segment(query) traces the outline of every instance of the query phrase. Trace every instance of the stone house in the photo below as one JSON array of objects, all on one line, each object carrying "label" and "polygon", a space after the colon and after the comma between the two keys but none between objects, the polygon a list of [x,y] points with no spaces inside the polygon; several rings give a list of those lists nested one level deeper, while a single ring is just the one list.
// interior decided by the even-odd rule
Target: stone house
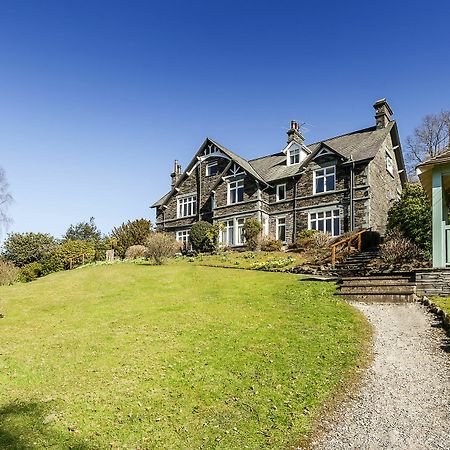
[{"label": "stone house", "polygon": [[311,229],[322,230],[334,236],[362,228],[370,227],[381,234],[385,232],[387,213],[393,202],[398,198],[407,179],[396,121],[391,119],[392,111],[386,100],[382,99],[374,103],[376,125],[306,145],[298,123],[293,120],[287,134],[287,145],[279,152],[254,159],[246,160],[210,138],[205,140],[184,171],[176,160],[172,175],[171,190],[151,206],[156,209],[156,224],[158,229],[174,233],[178,241],[188,243],[190,226],[197,221],[223,222],[223,229],[220,238],[223,245],[234,247],[244,245],[243,226],[246,218],[257,217],[263,225],[263,234],[282,241],[287,244],[294,242],[300,230]]}]

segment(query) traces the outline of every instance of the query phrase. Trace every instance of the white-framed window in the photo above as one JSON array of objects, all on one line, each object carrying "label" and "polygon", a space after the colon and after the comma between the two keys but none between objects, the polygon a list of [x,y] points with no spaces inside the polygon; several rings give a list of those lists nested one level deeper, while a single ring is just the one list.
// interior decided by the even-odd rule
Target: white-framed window
[{"label": "white-framed window", "polygon": [[265,236],[269,236],[269,220],[268,216],[263,216],[262,222],[263,226],[263,235]]},{"label": "white-framed window", "polygon": [[244,217],[239,217],[226,220],[222,222],[223,226],[220,237],[220,244],[227,246],[241,245],[245,244],[244,229],[244,225],[246,220],[249,216]]},{"label": "white-framed window", "polygon": [[298,147],[294,147],[288,150],[288,165],[299,164],[300,162],[300,150]]},{"label": "white-framed window", "polygon": [[333,209],[331,210],[321,211],[309,213],[309,229],[317,230],[328,233],[333,236],[340,236],[340,209]]},{"label": "white-framed window", "polygon": [[386,168],[387,172],[391,174],[392,175],[394,174],[394,170],[393,159],[389,153],[387,151],[386,153]]},{"label": "white-framed window", "polygon": [[184,248],[188,248],[190,245],[189,238],[190,234],[190,230],[188,229],[184,230],[178,230],[176,233],[176,240],[182,244]]},{"label": "white-framed window", "polygon": [[234,181],[230,181],[228,184],[228,204],[233,204],[244,201],[244,181],[245,180],[241,179],[240,180]]},{"label": "white-framed window", "polygon": [[177,197],[177,218],[180,218],[194,216],[197,212],[197,194],[191,194],[181,197]]},{"label": "white-framed window", "polygon": [[237,228],[237,237],[236,244],[239,245],[245,244],[244,229],[245,218],[240,218],[236,220]]},{"label": "white-framed window", "polygon": [[326,167],[327,168],[318,169],[314,171],[313,180],[314,183],[313,188],[314,194],[326,192],[333,191],[335,190],[336,180],[336,166]]},{"label": "white-framed window", "polygon": [[281,241],[284,242],[286,241],[286,218],[284,217],[277,217],[276,220],[276,239]]},{"label": "white-framed window", "polygon": [[227,245],[230,246],[234,245],[234,221],[233,219],[223,222],[224,226],[222,230],[221,242],[223,245]]},{"label": "white-framed window", "polygon": [[212,161],[214,162],[208,162],[206,165],[206,176],[212,176],[217,174],[218,172],[218,162],[216,161]]},{"label": "white-framed window", "polygon": [[286,184],[280,184],[276,186],[276,201],[281,201],[286,199]]}]

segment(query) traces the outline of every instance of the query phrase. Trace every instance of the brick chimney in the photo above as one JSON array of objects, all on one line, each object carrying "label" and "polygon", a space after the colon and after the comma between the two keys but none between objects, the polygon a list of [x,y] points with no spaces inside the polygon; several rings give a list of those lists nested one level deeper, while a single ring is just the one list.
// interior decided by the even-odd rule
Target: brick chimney
[{"label": "brick chimney", "polygon": [[375,115],[376,125],[377,129],[385,128],[391,120],[391,115],[393,115],[393,112],[388,103],[385,97],[375,102],[373,106],[375,110]]},{"label": "brick chimney", "polygon": [[178,160],[175,160],[174,163],[174,170],[171,174],[172,181],[171,182],[171,187],[173,188],[175,186],[179,179],[181,175],[182,171],[181,165]]},{"label": "brick chimney", "polygon": [[304,141],[304,137],[300,131],[300,127],[298,123],[294,120],[292,120],[291,123],[290,128],[287,133],[288,137],[287,143],[289,144],[290,142],[294,141],[302,145]]}]

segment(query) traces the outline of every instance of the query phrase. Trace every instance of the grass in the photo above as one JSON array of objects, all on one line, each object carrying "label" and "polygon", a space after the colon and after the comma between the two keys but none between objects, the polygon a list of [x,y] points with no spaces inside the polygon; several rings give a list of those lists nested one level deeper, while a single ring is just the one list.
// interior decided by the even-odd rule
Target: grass
[{"label": "grass", "polygon": [[434,297],[433,299],[432,297],[433,304],[434,303],[438,306],[448,314],[450,314],[450,297]]},{"label": "grass", "polygon": [[201,255],[194,257],[180,258],[181,261],[188,261],[196,265],[231,268],[238,268],[247,269],[260,268],[264,266],[277,269],[281,268],[285,269],[297,266],[303,264],[307,260],[299,254],[294,252],[264,252],[260,251],[256,252],[244,251],[246,252],[225,252],[215,255]]},{"label": "grass", "polygon": [[159,267],[129,264],[91,267],[50,275],[30,283],[0,288],[0,309],[6,316],[0,320],[0,449],[15,449],[169,449],[262,449],[287,447],[295,444],[309,432],[320,409],[361,360],[369,331],[366,322],[349,306],[335,297],[333,284],[300,281],[295,275],[254,271],[236,271],[177,263]]}]

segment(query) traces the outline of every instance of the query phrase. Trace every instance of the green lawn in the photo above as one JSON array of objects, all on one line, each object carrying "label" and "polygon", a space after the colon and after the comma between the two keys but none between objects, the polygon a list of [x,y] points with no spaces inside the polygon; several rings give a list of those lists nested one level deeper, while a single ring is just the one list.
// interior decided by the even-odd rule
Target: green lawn
[{"label": "green lawn", "polygon": [[438,306],[448,314],[450,314],[450,297],[442,298],[444,297],[434,297],[433,299],[432,297],[433,304],[434,303]]},{"label": "green lawn", "polygon": [[5,449],[199,449],[279,449],[296,443],[309,431],[322,404],[362,359],[369,332],[366,322],[349,306],[333,295],[333,284],[300,281],[295,275],[254,271],[239,271],[177,263],[159,267],[147,265],[126,264],[83,268],[47,276],[31,283],[0,288],[0,311],[6,315],[0,322],[0,448]]}]

